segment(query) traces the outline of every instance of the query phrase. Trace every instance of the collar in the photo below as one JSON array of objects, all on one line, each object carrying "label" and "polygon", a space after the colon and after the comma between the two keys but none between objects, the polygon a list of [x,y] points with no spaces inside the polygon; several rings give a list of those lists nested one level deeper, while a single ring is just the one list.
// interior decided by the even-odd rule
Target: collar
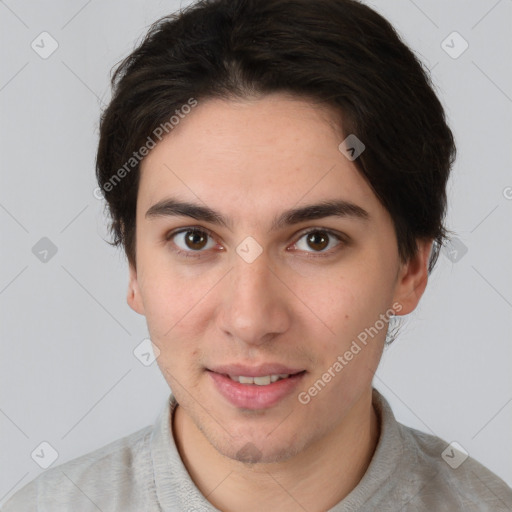
[{"label": "collar", "polygon": [[[171,429],[172,417],[177,405],[176,399],[171,393],[151,433],[150,448],[153,465],[153,475],[158,501],[163,512],[171,512],[189,510],[209,512],[219,512],[201,493],[192,480],[180,457]],[[399,468],[402,464],[404,448],[403,428],[396,420],[390,406],[384,397],[374,387],[372,401],[379,421],[380,433],[375,452],[365,474],[357,486],[341,501],[328,512],[341,512],[357,510],[367,501],[380,493],[385,497],[396,486]]]}]

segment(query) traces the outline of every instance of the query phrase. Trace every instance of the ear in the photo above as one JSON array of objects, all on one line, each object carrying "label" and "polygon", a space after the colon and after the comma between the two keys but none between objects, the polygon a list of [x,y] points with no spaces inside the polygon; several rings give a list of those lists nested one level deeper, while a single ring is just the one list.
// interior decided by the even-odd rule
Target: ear
[{"label": "ear", "polygon": [[428,266],[433,240],[417,240],[417,251],[415,255],[409,259],[406,263],[402,263],[398,275],[395,292],[394,301],[402,306],[400,310],[396,312],[402,315],[410,314],[417,306],[425,290],[428,279]]},{"label": "ear", "polygon": [[136,312],[142,315],[146,314],[145,313],[139,286],[137,272],[136,268],[130,263],[129,266],[129,283],[127,295],[127,302],[130,307]]}]

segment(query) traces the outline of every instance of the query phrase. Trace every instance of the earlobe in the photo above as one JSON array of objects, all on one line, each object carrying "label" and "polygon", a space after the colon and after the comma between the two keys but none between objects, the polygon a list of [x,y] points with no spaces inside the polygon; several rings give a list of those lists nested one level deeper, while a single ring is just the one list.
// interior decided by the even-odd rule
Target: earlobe
[{"label": "earlobe", "polygon": [[400,315],[405,315],[411,313],[417,306],[425,290],[428,280],[428,267],[433,241],[431,240],[417,240],[418,249],[416,253],[408,262],[403,264],[400,270],[397,282],[395,296],[395,302],[401,305]]},{"label": "earlobe", "polygon": [[131,263],[129,266],[129,282],[127,296],[127,302],[130,307],[136,312],[142,315],[146,314],[145,313],[139,286],[137,272]]}]

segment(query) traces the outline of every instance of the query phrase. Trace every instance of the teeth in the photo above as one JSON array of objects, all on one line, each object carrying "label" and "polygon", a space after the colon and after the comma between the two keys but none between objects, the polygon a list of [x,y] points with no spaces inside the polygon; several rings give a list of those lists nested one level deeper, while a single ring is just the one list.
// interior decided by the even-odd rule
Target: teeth
[{"label": "teeth", "polygon": [[228,375],[232,380],[238,382],[242,384],[252,384],[262,386],[268,385],[282,379],[289,377],[289,374],[277,374],[273,375],[263,376],[258,377],[236,376]]},{"label": "teeth", "polygon": [[264,376],[260,377],[254,377],[254,384],[261,386],[263,385],[267,385],[271,383],[271,376]]}]

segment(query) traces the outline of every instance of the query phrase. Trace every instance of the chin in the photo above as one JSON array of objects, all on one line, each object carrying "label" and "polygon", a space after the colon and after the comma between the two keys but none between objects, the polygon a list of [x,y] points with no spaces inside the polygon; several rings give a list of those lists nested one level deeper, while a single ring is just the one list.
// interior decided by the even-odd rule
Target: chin
[{"label": "chin", "polygon": [[271,464],[284,462],[296,456],[301,450],[294,446],[287,445],[285,446],[275,446],[271,447],[262,445],[258,445],[248,440],[245,444],[240,445],[239,449],[234,451],[233,446],[226,447],[228,451],[224,452],[220,452],[225,456],[243,464]]},{"label": "chin", "polygon": [[[212,446],[222,455],[235,461],[245,464],[268,464],[284,462],[292,458],[302,452],[309,443],[304,439],[299,439],[284,432],[279,435],[270,433],[270,435],[273,439],[263,433],[252,435],[247,434],[236,438],[226,437],[220,433],[222,439],[203,430],[203,433]],[[301,431],[298,425],[297,430]]]}]

